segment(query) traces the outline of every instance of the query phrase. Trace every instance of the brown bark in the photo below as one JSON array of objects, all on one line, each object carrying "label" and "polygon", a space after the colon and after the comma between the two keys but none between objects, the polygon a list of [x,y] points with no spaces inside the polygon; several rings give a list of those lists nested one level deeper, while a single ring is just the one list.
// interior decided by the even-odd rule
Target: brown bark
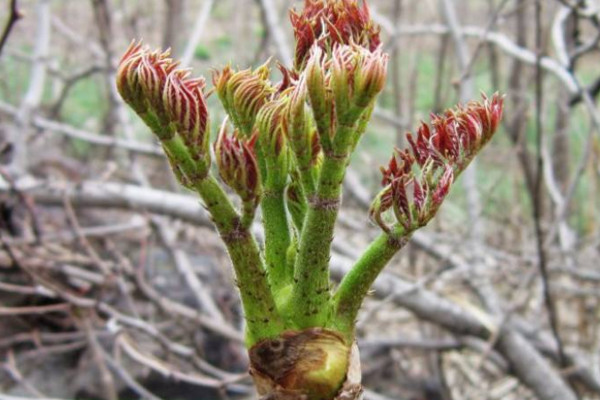
[{"label": "brown bark", "polygon": [[[113,82],[114,65],[113,64],[114,53],[112,45],[114,42],[113,26],[111,5],[109,0],[92,0],[92,4],[94,15],[98,30],[98,37],[105,54],[105,61],[107,69],[105,76],[107,87],[110,88]],[[103,131],[111,136],[115,135],[116,128],[118,121],[117,111],[118,105],[118,99],[112,91],[108,89],[108,109],[104,117]]]},{"label": "brown bark", "polygon": [[[399,43],[396,43],[393,48],[392,52],[390,56],[391,61],[390,66],[391,71],[390,75],[390,79],[392,82],[392,88],[394,101],[395,117],[400,118],[403,114],[403,102],[401,76],[401,56]],[[400,148],[404,148],[404,136],[406,129],[404,126],[398,125],[396,128],[396,146]],[[402,0],[394,0],[393,17],[396,24],[400,26],[400,19],[402,11]],[[395,37],[394,40],[398,42],[400,41],[400,37]]]},{"label": "brown bark", "polygon": [[[570,122],[571,110],[569,104],[569,95],[567,89],[561,86],[557,98],[557,108],[555,134],[552,141],[552,150],[553,148],[552,161],[554,174],[558,183],[563,191],[568,187],[570,176],[569,166],[571,161],[569,156],[570,152],[569,124]],[[578,33],[577,24],[577,18],[575,14],[571,14],[565,23],[564,29],[566,50],[570,53],[573,51],[576,45],[576,38]],[[575,65],[570,66],[574,69]]]},{"label": "brown bark", "polygon": [[[534,166],[531,159],[531,155],[527,149],[525,140],[528,117],[527,114],[528,104],[526,103],[527,77],[525,73],[525,65],[521,60],[515,59],[512,65],[508,84],[510,89],[508,93],[512,94],[510,100],[512,111],[512,118],[506,122],[506,130],[515,148],[522,169],[525,182],[528,192],[532,193],[534,189]],[[516,44],[523,48],[527,48],[527,29],[530,16],[528,15],[524,0],[519,0],[519,10],[516,16]]]},{"label": "brown bark", "polygon": [[163,41],[162,48],[171,48],[174,54],[178,54],[180,49],[179,48],[181,41],[181,32],[185,31],[181,28],[184,26],[184,0],[165,0],[166,11],[164,15],[165,17],[165,24],[163,36]]}]

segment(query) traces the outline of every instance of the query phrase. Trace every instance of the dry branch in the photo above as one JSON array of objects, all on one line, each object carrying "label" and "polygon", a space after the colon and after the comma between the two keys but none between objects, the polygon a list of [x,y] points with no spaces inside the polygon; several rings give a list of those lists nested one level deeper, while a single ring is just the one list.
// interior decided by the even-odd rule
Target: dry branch
[{"label": "dry branch", "polygon": [[[32,196],[39,202],[49,204],[60,204],[66,195],[76,207],[111,207],[145,211],[165,215],[199,225],[206,226],[208,222],[206,215],[195,199],[189,196],[167,193],[154,189],[141,188],[136,186],[111,183],[85,182],[75,187],[57,187],[53,185],[47,186],[30,182],[29,184],[17,182],[18,187]],[[458,335],[476,336],[487,340],[490,336],[489,326],[484,325],[478,316],[418,285],[413,284],[384,272],[375,283],[374,288],[377,297],[393,299],[395,303],[409,310],[421,318],[439,325]],[[535,385],[543,380],[544,386],[530,386],[543,399],[556,399],[556,397],[542,397],[550,390],[561,395],[561,399],[574,399],[573,394],[565,384],[563,378],[542,358],[534,347],[538,342],[530,342],[517,330],[509,325],[502,328],[499,343],[503,343],[499,348],[504,356],[510,361],[513,369],[525,384]],[[471,270],[459,256],[446,251],[440,246],[433,243],[427,236],[418,234],[412,239],[415,243],[440,258],[461,264],[463,269]],[[350,269],[349,259],[339,256],[334,256],[331,264],[333,277],[339,279]],[[588,387],[594,390],[600,386],[593,374],[587,373],[583,365],[578,364],[575,372]],[[526,368],[519,364],[522,360],[521,355],[526,355],[531,363]],[[548,350],[552,347],[544,345],[544,349]],[[503,335],[509,335],[505,340]],[[7,187],[0,187],[1,191]]]}]

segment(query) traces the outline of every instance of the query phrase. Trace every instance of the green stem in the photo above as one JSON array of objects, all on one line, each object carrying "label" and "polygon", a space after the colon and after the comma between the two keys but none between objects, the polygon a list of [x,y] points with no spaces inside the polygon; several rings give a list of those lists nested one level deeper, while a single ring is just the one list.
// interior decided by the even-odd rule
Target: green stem
[{"label": "green stem", "polygon": [[307,198],[315,194],[316,188],[316,184],[314,176],[315,167],[308,164],[303,165],[299,163],[297,169],[300,176],[300,182],[304,193]]},{"label": "green stem", "polygon": [[181,139],[176,136],[172,139],[163,141],[163,146],[172,164],[177,167],[186,186],[194,190],[200,195],[218,230],[231,258],[238,282],[247,323],[246,341],[251,345],[264,338],[276,336],[283,330],[283,325],[280,317],[276,309],[275,303],[256,241],[242,221],[238,213],[222,188],[208,170],[208,163],[205,159],[193,160]]},{"label": "green stem", "polygon": [[372,242],[352,268],[344,277],[337,289],[332,299],[333,309],[333,318],[331,322],[332,328],[345,333],[349,339],[353,337],[356,318],[363,301],[374,281],[391,259],[408,241],[410,234],[406,234],[403,227],[397,225],[390,234],[382,233]]},{"label": "green stem", "polygon": [[303,187],[298,182],[294,182],[295,177],[292,177],[292,181],[289,186],[287,191],[294,190],[294,195],[293,199],[288,196],[290,196],[289,191],[286,204],[294,225],[298,233],[302,232],[303,227],[307,210],[307,202]]},{"label": "green stem", "polygon": [[240,218],[222,188],[212,176],[208,176],[195,185],[195,189],[203,199],[206,207],[213,218],[221,237],[226,246],[234,267],[240,291],[247,322],[247,342],[249,346],[264,338],[276,336],[283,328],[282,321],[276,309],[275,304],[260,254],[259,248],[254,238],[246,228],[242,226]]},{"label": "green stem", "polygon": [[188,188],[193,188],[195,182],[204,178],[208,173],[208,167],[209,163],[207,158],[201,158],[195,161],[191,156],[187,147],[179,135],[175,135],[170,138],[161,141],[161,143],[173,170],[182,185]]},{"label": "green stem", "polygon": [[285,202],[285,191],[288,179],[290,153],[286,146],[277,151],[273,143],[276,139],[268,136],[264,131],[260,133],[264,136],[259,137],[258,155],[261,171],[261,179],[263,187],[261,206],[265,239],[265,250],[266,268],[271,286],[275,292],[291,282],[292,276],[291,268],[287,264],[287,252],[290,245],[290,230]]},{"label": "green stem", "polygon": [[316,187],[316,181],[313,173],[315,168],[312,164],[313,158],[310,131],[312,128],[310,121],[306,118],[304,101],[301,108],[296,112],[292,114],[289,133],[289,142],[295,156],[296,173],[300,176],[299,181],[303,188],[303,192],[308,196],[314,194]]},{"label": "green stem", "polygon": [[354,124],[341,126],[336,133],[336,148],[339,152],[333,151],[325,157],[321,170],[316,193],[308,200],[309,206],[301,234],[299,251],[295,266],[294,277],[295,284],[292,294],[291,303],[294,308],[295,318],[299,328],[324,325],[329,315],[329,309],[327,305],[330,299],[329,263],[331,244],[333,238],[334,228],[340,205],[343,180],[349,157],[351,139],[356,128]]},{"label": "green stem", "polygon": [[353,140],[351,153],[352,151],[353,153],[360,140],[366,131],[369,122],[370,122],[375,105],[375,98],[371,103],[364,111],[361,115],[358,122],[358,129],[356,130],[356,134]]},{"label": "green stem", "polygon": [[290,235],[287,215],[284,198],[284,189],[270,190],[266,189],[261,202],[263,220],[263,224],[265,232],[265,252],[266,264],[269,277],[269,281],[274,291],[278,290],[292,281],[293,273],[293,266],[287,266],[287,252],[290,245]]},{"label": "green stem", "polygon": [[255,200],[242,201],[242,213],[241,222],[242,226],[246,229],[250,228],[254,219],[256,213],[257,203]]}]

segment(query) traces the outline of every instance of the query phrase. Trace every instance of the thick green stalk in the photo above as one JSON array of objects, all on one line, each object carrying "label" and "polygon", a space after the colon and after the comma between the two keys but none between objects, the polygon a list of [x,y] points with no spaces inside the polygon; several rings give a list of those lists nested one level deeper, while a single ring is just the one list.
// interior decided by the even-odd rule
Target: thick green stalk
[{"label": "thick green stalk", "polygon": [[[289,159],[290,155],[287,148],[279,149],[279,155],[275,150],[276,146],[267,139],[268,135],[262,132],[263,136],[259,139],[258,154],[263,190],[261,205],[263,224],[265,235],[265,258],[269,281],[274,291],[278,290],[290,283],[293,275],[291,270],[292,266],[287,266],[287,253],[290,243],[290,230],[285,202],[285,191],[288,179]],[[278,140],[271,137],[271,141]]]},{"label": "thick green stalk", "polygon": [[247,322],[246,341],[251,345],[262,339],[275,336],[283,330],[283,325],[275,304],[257,244],[255,240],[243,223],[230,200],[213,176],[209,174],[206,160],[193,160],[182,141],[176,135],[173,139],[162,141],[163,146],[172,163],[179,170],[185,185],[194,190],[200,195],[218,230],[221,237],[225,243],[233,264],[242,299],[243,306]]},{"label": "thick green stalk", "polygon": [[287,215],[284,197],[284,190],[279,188],[272,190],[266,188],[263,194],[261,204],[263,223],[265,234],[265,255],[269,281],[274,291],[280,289],[291,282],[293,277],[293,266],[287,266],[287,253],[290,243],[290,235]]},{"label": "thick green stalk", "polygon": [[316,190],[315,173],[315,167],[310,165],[303,165],[299,163],[297,170],[300,177],[300,182],[302,186],[303,193],[308,197],[314,194]]},{"label": "thick green stalk", "polygon": [[341,200],[342,184],[349,157],[351,139],[356,128],[354,124],[340,126],[335,138],[340,140],[335,146],[340,152],[333,151],[325,156],[318,181],[317,191],[308,201],[308,209],[300,239],[300,245],[295,267],[294,276],[295,285],[292,293],[291,304],[294,309],[296,322],[299,328],[305,328],[313,326],[323,326],[329,317],[329,310],[327,306],[330,299],[329,261],[335,223],[338,213]]},{"label": "thick green stalk", "polygon": [[253,222],[256,213],[256,209],[258,204],[253,200],[249,201],[242,201],[242,208],[241,225],[246,229],[250,228]]},{"label": "thick green stalk", "polygon": [[262,339],[275,336],[282,331],[283,325],[275,306],[275,303],[261,258],[258,245],[248,229],[242,226],[240,218],[226,195],[213,176],[208,176],[196,183],[195,188],[203,199],[207,208],[213,219],[226,246],[233,263],[247,321],[247,343],[250,345]]},{"label": "thick green stalk", "polygon": [[358,127],[356,133],[354,137],[351,151],[353,152],[360,141],[366,130],[371,119],[373,111],[375,107],[375,99],[373,99],[371,103],[365,110],[361,115],[358,123]]},{"label": "thick green stalk", "polygon": [[170,139],[162,140],[161,143],[170,163],[172,169],[182,185],[191,189],[193,189],[194,182],[207,175],[208,171],[208,162],[204,159],[194,160],[191,156],[187,147],[179,135],[173,135]]},{"label": "thick green stalk", "polygon": [[288,137],[290,146],[294,152],[295,158],[296,171],[300,178],[300,183],[302,184],[303,192],[308,196],[312,195],[316,189],[316,183],[314,171],[313,159],[315,155],[313,153],[311,132],[312,128],[312,124],[306,112],[305,96],[302,96],[301,106],[296,106],[291,108],[291,114]]},{"label": "thick green stalk", "polygon": [[382,233],[372,242],[352,268],[344,277],[333,297],[333,317],[330,322],[331,328],[345,333],[350,340],[353,336],[356,318],[362,303],[374,281],[391,259],[407,242],[411,235],[406,235],[403,227],[397,225],[390,234]]}]

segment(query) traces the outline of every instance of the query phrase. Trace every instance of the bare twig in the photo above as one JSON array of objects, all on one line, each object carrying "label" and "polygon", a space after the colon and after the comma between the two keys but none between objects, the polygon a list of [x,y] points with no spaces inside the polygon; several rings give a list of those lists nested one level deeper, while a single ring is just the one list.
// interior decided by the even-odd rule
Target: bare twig
[{"label": "bare twig", "polygon": [[178,53],[180,43],[182,35],[182,26],[184,26],[185,20],[185,4],[184,0],[165,0],[166,11],[164,16],[165,26],[163,34],[162,43],[162,48],[171,48],[176,53]]},{"label": "bare twig", "polygon": [[535,111],[536,127],[536,161],[537,165],[534,186],[534,191],[532,200],[533,206],[533,217],[536,236],[536,245],[538,256],[538,263],[542,284],[544,300],[548,314],[551,330],[556,341],[562,367],[567,367],[567,361],[561,337],[559,332],[556,308],[550,289],[549,276],[548,272],[546,254],[544,246],[544,232],[542,228],[543,206],[543,194],[542,190],[543,180],[543,171],[544,163],[542,154],[542,150],[544,138],[542,115],[543,103],[543,73],[541,65],[542,53],[542,28],[541,23],[542,6],[540,0],[536,0],[535,5],[535,37],[537,54],[536,63],[536,107]]},{"label": "bare twig", "polygon": [[73,44],[91,53],[95,57],[100,60],[104,58],[104,52],[98,42],[89,38],[89,37],[83,35],[74,28],[71,27],[62,20],[56,16],[52,16],[51,21],[52,26],[58,34],[60,34],[70,41]]},{"label": "bare twig", "polygon": [[293,61],[292,52],[286,40],[285,35],[279,23],[279,19],[277,13],[277,8],[272,0],[256,0],[264,14],[266,24],[271,37],[274,41],[282,64],[287,67],[291,66]]},{"label": "bare twig", "polygon": [[[460,102],[465,103],[473,99],[474,93],[474,81],[469,72],[471,66],[469,50],[465,41],[455,7],[454,0],[439,0],[440,8],[442,12],[450,31],[450,36],[452,37],[461,74],[461,79],[457,82]],[[463,174],[463,185],[465,189],[471,226],[470,233],[470,237],[474,239],[479,240],[484,237],[485,231],[482,216],[482,208],[480,194],[477,185],[477,164],[474,162]],[[488,34],[484,31],[484,35]]]},{"label": "bare twig", "polygon": [[185,373],[178,370],[164,361],[156,358],[151,355],[145,353],[136,346],[131,338],[130,339],[124,332],[116,339],[116,345],[121,349],[133,360],[148,367],[162,376],[183,382],[187,382],[199,386],[215,388],[222,388],[226,386],[227,382],[216,379],[195,374]]},{"label": "bare twig", "polygon": [[179,59],[181,67],[188,67],[191,63],[197,47],[205,28],[211,11],[214,4],[214,0],[205,0],[203,5],[196,19],[196,22],[190,35],[186,46],[182,55]]},{"label": "bare twig", "polygon": [[20,202],[24,205],[32,220],[32,227],[36,242],[40,240],[42,236],[42,229],[33,200],[15,187],[14,181],[8,172],[4,168],[0,167],[0,176],[6,180],[11,187],[11,191],[19,198]]},{"label": "bare twig", "polygon": [[[194,224],[209,225],[209,220],[194,197],[161,192],[156,190],[126,185],[99,183],[89,184],[85,182],[79,185],[79,190],[65,189],[76,206],[99,204],[123,208],[138,209],[142,206],[149,211],[182,219]],[[490,336],[488,328],[476,317],[456,304],[450,302],[421,287],[417,287],[397,277],[384,273],[374,286],[376,295],[383,298],[391,296],[397,304],[410,310],[417,315],[445,327],[458,335],[472,335],[486,339]],[[422,234],[413,237],[413,242],[448,262],[458,263],[456,268],[471,270],[470,266],[460,267],[466,262],[457,255],[452,253],[452,249],[444,249],[436,242]],[[62,201],[64,193],[58,192],[50,193],[38,184],[32,187],[37,190],[31,194],[39,201],[46,200]],[[336,255],[332,260],[332,275],[338,279],[349,269],[351,262]],[[554,372],[545,378],[550,386],[558,393],[564,393],[564,386],[559,375]],[[595,388],[600,387],[593,375],[584,373],[587,367],[579,363],[577,370],[588,387]],[[123,318],[117,311],[102,302],[98,307],[103,312]],[[181,315],[198,319],[198,313],[180,310]],[[546,341],[545,348],[552,354],[557,354]],[[137,324],[141,321],[136,319],[127,322]],[[563,399],[573,398],[568,392]],[[549,367],[545,366],[541,372],[546,373]],[[529,368],[536,371],[535,364]],[[545,362],[542,358],[535,362]],[[540,343],[537,338],[533,343]],[[531,348],[529,352],[537,350]],[[16,182],[18,187],[21,182]]]},{"label": "bare twig", "polygon": [[[134,141],[129,139],[122,139],[90,132],[75,128],[67,124],[57,122],[38,116],[32,116],[31,121],[34,127],[47,130],[64,135],[68,137],[85,141],[92,144],[100,146],[120,148],[125,150],[143,155],[158,157],[164,156],[164,154],[158,146]],[[16,117],[18,113],[17,109],[9,104],[0,102],[0,111]]]},{"label": "bare twig", "polygon": [[[400,48],[399,43],[394,43],[392,51],[390,55],[390,71],[389,73],[392,84],[392,89],[394,104],[394,110],[395,118],[399,119],[403,113],[403,102],[402,77],[402,66]],[[396,146],[400,148],[404,147],[404,135],[407,130],[407,127],[402,125],[396,125],[396,137],[395,142]],[[402,0],[395,0],[393,10],[393,19],[397,24],[401,24],[400,20],[402,13]],[[391,38],[394,42],[399,42],[401,38],[397,37]]]},{"label": "bare twig", "polygon": [[[479,27],[471,26],[462,26],[462,33],[464,36],[478,38],[494,44],[507,54],[530,65],[535,65],[536,59],[535,53],[525,48],[516,45],[512,40],[502,33],[492,32],[485,34],[485,30]],[[570,72],[563,67],[558,61],[545,55],[541,60],[541,67],[555,75],[573,94],[579,92],[577,85]],[[431,24],[427,25],[405,25],[389,33],[395,35],[404,35],[417,36],[426,34],[447,35],[450,31],[449,26],[438,24]]]},{"label": "bare twig", "polygon": [[[36,398],[43,400],[50,400],[36,388],[25,379],[22,374],[17,365],[13,351],[9,350],[7,357],[7,361],[1,365],[3,368],[13,380],[23,386],[23,387],[28,393]],[[3,394],[0,394],[0,399],[2,398]]]},{"label": "bare twig", "polygon": [[112,357],[106,352],[100,348],[102,356],[108,365],[114,372],[117,375],[126,383],[128,387],[141,396],[144,400],[162,400],[156,396],[145,388],[128,372],[126,368],[119,363]]},{"label": "bare twig", "polygon": [[[31,400],[31,398],[8,395],[0,393],[0,400]],[[64,400],[62,399],[46,397],[37,397],[37,399],[42,400]]]},{"label": "bare twig", "polygon": [[456,350],[462,348],[463,344],[459,341],[450,339],[445,340],[441,340],[422,338],[417,339],[403,338],[396,338],[392,339],[378,339],[360,340],[359,344],[361,348],[378,347],[385,347],[383,348],[396,347],[407,348],[424,350],[445,351]]},{"label": "bare twig", "polygon": [[94,331],[91,320],[93,317],[93,313],[88,313],[91,315],[83,316],[81,319],[81,323],[87,339],[88,344],[91,349],[92,355],[100,373],[100,378],[101,386],[105,400],[118,400],[118,396],[113,377],[107,367],[104,356],[104,353],[100,343]]},{"label": "bare twig", "polygon": [[56,312],[60,312],[67,313],[71,310],[71,306],[66,303],[55,304],[42,306],[36,306],[14,307],[6,307],[0,306],[0,316],[15,316],[20,315],[43,314]]},{"label": "bare twig", "polygon": [[71,226],[79,242],[85,250],[88,255],[104,276],[108,277],[111,273],[111,271],[88,241],[86,237],[82,234],[80,225],[74,209],[73,208],[68,198],[65,198],[63,203],[68,222]]},{"label": "bare twig", "polygon": [[13,147],[13,155],[9,169],[10,172],[22,173],[26,168],[28,160],[27,155],[27,136],[25,128],[27,127],[29,118],[31,113],[41,103],[46,77],[46,70],[47,58],[50,48],[51,25],[50,23],[51,15],[50,0],[41,0],[37,2],[37,23],[33,53],[34,59],[31,70],[28,89],[24,95],[18,110],[16,120],[16,124],[9,130],[10,136],[10,141]]},{"label": "bare twig", "polygon": [[202,283],[194,270],[187,253],[177,246],[175,240],[176,233],[168,229],[164,221],[154,217],[154,223],[157,227],[158,234],[165,246],[171,254],[178,272],[182,277],[185,283],[189,288],[197,303],[199,308],[215,319],[216,322],[226,323],[224,317],[215,303],[206,287]]},{"label": "bare twig", "polygon": [[0,36],[0,56],[5,45],[15,24],[22,18],[22,15],[18,8],[17,0],[10,0],[9,11],[9,16],[1,35]]},{"label": "bare twig", "polygon": [[502,0],[500,4],[496,7],[494,9],[490,17],[483,33],[483,37],[480,39],[471,55],[471,57],[468,63],[463,70],[462,75],[459,80],[461,82],[470,77],[474,65],[480,52],[483,47],[484,43],[486,42],[486,38],[489,33],[494,27],[501,12],[507,4],[509,0]]},{"label": "bare twig", "polygon": [[211,327],[219,327],[218,329],[222,334],[230,339],[238,342],[242,342],[242,335],[228,324],[224,324],[222,320],[218,321],[201,315],[197,310],[160,295],[154,288],[146,282],[143,276],[143,272],[140,268],[135,275],[137,285],[141,292],[151,301],[168,314],[173,315],[177,315],[198,323],[206,324],[209,319]]}]

